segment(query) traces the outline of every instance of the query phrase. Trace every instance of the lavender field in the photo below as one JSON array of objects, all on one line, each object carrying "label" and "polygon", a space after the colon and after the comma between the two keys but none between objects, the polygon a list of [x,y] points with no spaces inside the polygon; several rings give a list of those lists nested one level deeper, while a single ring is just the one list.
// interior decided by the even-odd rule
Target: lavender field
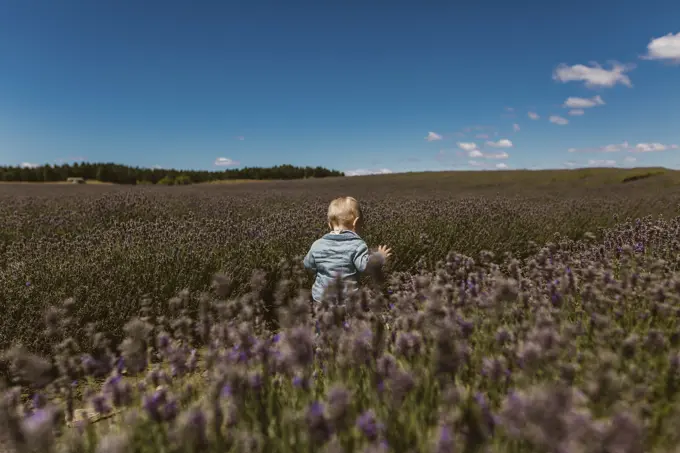
[{"label": "lavender field", "polygon": [[[561,452],[676,452],[680,446],[680,269],[680,177],[674,172],[602,169],[546,172],[489,172],[398,175],[266,183],[164,187],[1,185],[0,190],[0,281],[3,396],[0,415],[3,443],[7,451],[34,452]],[[366,216],[363,235],[369,246],[390,245],[395,257],[384,270],[370,269],[361,293],[349,295],[334,287],[323,304],[310,311],[308,295],[313,278],[302,269],[301,258],[313,241],[325,232],[327,203],[340,194],[357,197]]]}]

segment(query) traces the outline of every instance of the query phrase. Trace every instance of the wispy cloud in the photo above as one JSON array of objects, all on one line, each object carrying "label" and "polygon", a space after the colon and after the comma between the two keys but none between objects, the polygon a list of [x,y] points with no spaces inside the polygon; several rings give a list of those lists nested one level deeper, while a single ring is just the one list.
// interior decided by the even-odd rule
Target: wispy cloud
[{"label": "wispy cloud", "polygon": [[494,164],[482,161],[474,160],[470,160],[467,162],[469,166],[478,168],[491,170],[496,169],[507,169],[508,167],[507,163],[498,163]]},{"label": "wispy cloud", "polygon": [[670,33],[662,37],[652,39],[647,46],[647,54],[641,58],[643,59],[654,60],[665,60],[674,63],[680,63],[680,32],[674,34]]},{"label": "wispy cloud", "polygon": [[502,151],[500,152],[492,153],[488,153],[484,154],[484,157],[488,159],[505,159],[509,158],[509,154],[506,152]]},{"label": "wispy cloud", "polygon": [[615,160],[589,160],[587,165],[594,166],[608,166],[608,167],[617,165]]},{"label": "wispy cloud", "polygon": [[505,107],[506,112],[507,112],[511,113],[515,111],[516,110],[512,107]]},{"label": "wispy cloud", "polygon": [[20,165],[21,168],[35,168],[40,167],[40,164],[27,162],[22,162]]},{"label": "wispy cloud", "polygon": [[487,134],[478,134],[474,137],[476,138],[481,139],[488,139],[491,137]]},{"label": "wispy cloud", "polygon": [[473,142],[458,142],[457,145],[459,148],[465,151],[471,151],[477,148],[477,144]]},{"label": "wispy cloud", "polygon": [[430,131],[426,137],[425,136],[425,140],[429,141],[433,141],[442,140],[442,136],[434,132]]},{"label": "wispy cloud", "polygon": [[629,163],[633,163],[637,161],[637,158],[632,156],[628,156],[624,158],[624,162]]},{"label": "wispy cloud", "polygon": [[568,114],[572,116],[580,116],[584,115],[585,111],[582,109],[573,109],[569,111]]},{"label": "wispy cloud", "polygon": [[569,123],[570,122],[566,119],[562,117],[555,115],[553,115],[549,117],[549,121],[552,123],[559,125],[565,125]]},{"label": "wispy cloud", "polygon": [[495,142],[491,141],[487,141],[486,144],[491,147],[498,148],[509,148],[513,146],[513,142],[507,139],[502,139]]},{"label": "wispy cloud", "polygon": [[480,158],[487,159],[492,159],[496,160],[505,159],[509,158],[509,154],[503,151],[499,152],[491,153],[484,153],[477,149],[475,149],[468,152],[467,155],[469,158],[476,159]]},{"label": "wispy cloud", "polygon": [[638,143],[633,150],[635,152],[650,152],[665,151],[669,149],[674,149],[678,146],[674,145],[667,145],[660,143],[657,142],[653,143]]},{"label": "wispy cloud", "polygon": [[632,149],[627,141],[617,144],[610,144],[598,147],[588,148],[572,148],[568,149],[568,152],[573,153],[602,152],[609,153],[613,152],[617,152]]},{"label": "wispy cloud", "polygon": [[629,142],[625,141],[619,144],[611,144],[601,147],[601,151],[604,152],[617,152],[623,150],[630,149]]},{"label": "wispy cloud", "polygon": [[236,136],[236,139],[241,141],[245,140],[245,137],[241,135],[240,136]]},{"label": "wispy cloud", "polygon": [[371,175],[386,174],[390,174],[394,172],[392,170],[385,168],[380,169],[376,169],[372,170],[368,169],[360,169],[345,171],[345,176],[362,176]]},{"label": "wispy cloud", "polygon": [[217,166],[238,166],[239,164],[240,163],[229,158],[221,157],[219,157],[215,160],[214,165]]},{"label": "wispy cloud", "polygon": [[680,149],[680,145],[674,144],[665,144],[657,142],[647,143],[638,143],[633,146],[627,141],[615,144],[610,144],[598,147],[588,148],[572,148],[568,149],[568,152],[573,153],[594,153],[592,152],[612,153],[624,151],[644,153],[649,152],[658,152],[662,151]]},{"label": "wispy cloud", "polygon": [[466,134],[476,133],[476,138],[487,138],[493,135],[497,135],[497,131],[496,131],[495,127],[483,125],[472,125],[461,129],[462,137]]},{"label": "wispy cloud", "polygon": [[563,107],[567,108],[576,109],[580,109],[591,108],[597,106],[605,105],[605,103],[601,97],[602,96],[597,95],[596,97],[590,98],[570,97],[564,102]]},{"label": "wispy cloud", "polygon": [[[484,159],[506,159],[510,156],[504,151],[492,153],[485,153],[481,151],[476,143],[472,142],[459,142],[457,144],[460,149],[464,151],[468,158],[475,159],[483,158]],[[502,139],[496,142],[488,141],[485,145],[496,148],[509,148],[513,146],[512,142],[507,139]]]},{"label": "wispy cloud", "polygon": [[538,120],[540,117],[537,113],[533,112],[528,112],[528,117],[533,120]]},{"label": "wispy cloud", "polygon": [[516,123],[514,124],[513,125],[513,131],[515,132],[519,132],[520,130],[520,125]]},{"label": "wispy cloud", "polygon": [[635,68],[635,65],[625,65],[615,62],[612,63],[612,68],[607,70],[597,63],[593,62],[590,66],[579,64],[571,66],[565,64],[561,64],[553,71],[553,79],[562,83],[575,82],[583,82],[586,87],[591,88],[608,88],[620,84],[628,87],[632,87],[631,79],[625,74]]}]

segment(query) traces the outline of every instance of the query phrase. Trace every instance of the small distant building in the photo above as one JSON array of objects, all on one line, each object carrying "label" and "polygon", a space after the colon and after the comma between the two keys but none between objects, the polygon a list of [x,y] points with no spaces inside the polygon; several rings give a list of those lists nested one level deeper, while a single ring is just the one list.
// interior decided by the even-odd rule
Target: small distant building
[{"label": "small distant building", "polygon": [[67,177],[67,182],[73,184],[85,184],[85,179],[81,177],[69,177],[68,179]]}]

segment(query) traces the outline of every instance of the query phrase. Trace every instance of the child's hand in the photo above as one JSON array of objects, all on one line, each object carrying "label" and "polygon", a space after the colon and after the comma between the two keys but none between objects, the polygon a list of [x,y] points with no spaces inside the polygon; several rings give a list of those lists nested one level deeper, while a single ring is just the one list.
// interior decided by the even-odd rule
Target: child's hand
[{"label": "child's hand", "polygon": [[378,253],[382,254],[385,261],[386,260],[390,257],[391,257],[391,249],[384,245],[382,245],[378,247]]}]

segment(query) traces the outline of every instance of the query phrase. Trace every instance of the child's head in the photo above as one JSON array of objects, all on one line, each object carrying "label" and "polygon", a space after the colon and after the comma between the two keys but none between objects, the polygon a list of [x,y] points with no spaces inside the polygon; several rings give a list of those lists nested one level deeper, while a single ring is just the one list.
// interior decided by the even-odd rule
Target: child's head
[{"label": "child's head", "polygon": [[329,227],[333,230],[344,229],[354,231],[357,229],[358,224],[361,214],[359,203],[354,197],[340,197],[333,200],[330,204],[328,210],[328,219]]}]

